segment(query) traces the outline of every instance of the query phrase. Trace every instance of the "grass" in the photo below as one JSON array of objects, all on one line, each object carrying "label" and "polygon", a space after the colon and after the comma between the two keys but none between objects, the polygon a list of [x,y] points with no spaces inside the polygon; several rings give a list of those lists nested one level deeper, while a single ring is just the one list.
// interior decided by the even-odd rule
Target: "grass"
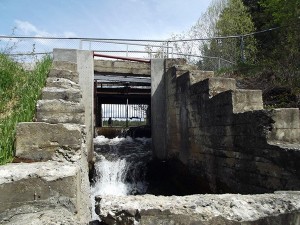
[{"label": "grass", "polygon": [[14,149],[15,131],[17,123],[31,121],[34,119],[36,103],[39,98],[41,93],[41,89],[45,86],[45,82],[52,63],[52,60],[50,56],[45,57],[37,63],[33,71],[25,71],[20,64],[16,62],[6,55],[1,53],[0,54],[0,165],[7,163],[12,161],[14,154]]}]

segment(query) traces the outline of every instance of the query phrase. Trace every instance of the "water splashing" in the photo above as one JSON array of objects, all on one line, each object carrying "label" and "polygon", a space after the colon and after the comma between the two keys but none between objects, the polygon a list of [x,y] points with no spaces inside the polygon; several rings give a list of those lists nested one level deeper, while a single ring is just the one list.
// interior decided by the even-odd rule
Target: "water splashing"
[{"label": "water splashing", "polygon": [[[147,187],[148,185],[145,178],[147,162],[151,161],[151,138],[140,138],[132,139],[131,137],[121,138],[116,137],[112,139],[105,138],[104,136],[99,136],[94,139],[96,161],[95,166],[95,172],[94,181],[91,188],[92,203],[94,204],[94,200],[95,196],[108,195],[122,196],[132,194],[142,194],[146,193]],[[97,219],[95,213],[92,218]]]}]

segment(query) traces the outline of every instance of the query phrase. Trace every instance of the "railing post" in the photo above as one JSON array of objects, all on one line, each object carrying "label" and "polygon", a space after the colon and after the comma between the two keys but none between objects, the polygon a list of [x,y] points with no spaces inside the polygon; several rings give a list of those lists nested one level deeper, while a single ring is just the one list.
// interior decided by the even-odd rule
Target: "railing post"
[{"label": "railing post", "polygon": [[244,51],[244,36],[241,36],[241,62],[245,63],[243,62],[245,62]]},{"label": "railing post", "polygon": [[79,44],[79,48],[81,51],[83,46],[82,45],[83,40],[80,40]]},{"label": "railing post", "polygon": [[126,127],[128,127],[128,99],[127,97],[126,104]]}]

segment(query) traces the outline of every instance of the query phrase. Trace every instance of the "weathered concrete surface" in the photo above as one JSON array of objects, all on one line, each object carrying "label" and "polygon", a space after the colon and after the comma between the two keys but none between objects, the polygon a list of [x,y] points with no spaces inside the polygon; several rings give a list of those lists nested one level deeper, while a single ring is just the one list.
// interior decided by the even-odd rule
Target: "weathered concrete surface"
[{"label": "weathered concrete surface", "polygon": [[53,78],[47,78],[46,87],[50,87],[65,88],[65,89],[69,88],[80,89],[80,88],[79,84],[76,83],[70,80],[63,78],[55,78],[51,77]]},{"label": "weathered concrete surface", "polygon": [[275,141],[279,142],[292,143],[300,143],[300,130],[299,113],[299,109],[297,108],[285,108],[287,109],[281,108],[283,109],[276,109],[272,110],[272,118],[275,122],[272,127],[273,128],[270,134],[269,135],[269,140],[274,142]]},{"label": "weathered concrete surface", "polygon": [[78,151],[80,151],[82,143],[82,128],[80,125],[72,124],[52,124],[40,122],[26,122],[17,124],[16,137],[16,155],[17,157],[41,161],[44,161],[56,158],[60,155],[65,157],[70,160],[74,160],[78,159]]},{"label": "weathered concrete surface", "polygon": [[70,71],[72,70],[60,69],[52,68],[50,71],[49,75],[48,75],[49,77],[58,78],[63,78],[68,79],[76,83],[80,82],[79,81],[79,76],[78,72]]},{"label": "weathered concrete surface", "polygon": [[0,223],[3,225],[59,225],[81,225],[84,223],[79,222],[75,216],[74,218],[74,213],[69,211],[63,206],[52,208],[48,206],[50,205],[45,205],[44,208],[38,207],[29,206],[23,207],[18,208],[18,211],[12,210],[6,215]]},{"label": "weathered concrete surface", "polygon": [[[53,68],[60,70],[67,70],[76,71],[78,74],[77,78],[74,81],[80,85],[82,93],[83,102],[85,110],[84,117],[84,123],[86,127],[86,148],[87,152],[85,153],[88,161],[92,163],[93,155],[93,145],[92,140],[94,136],[94,118],[93,114],[94,106],[93,93],[94,71],[94,64],[93,53],[92,51],[88,51],[72,49],[54,49],[53,52],[54,59]],[[70,79],[68,76],[62,76],[60,77]]]},{"label": "weathered concrete surface", "polygon": [[72,164],[62,163],[51,161],[46,162],[26,163],[4,165],[0,167],[0,222],[11,213],[10,210],[26,205],[33,205],[42,209],[46,204],[53,205],[57,204],[65,207],[70,211],[74,213],[78,209],[79,186],[79,166]]},{"label": "weathered concrete surface", "polygon": [[80,102],[82,98],[82,95],[80,90],[76,88],[68,88],[50,87],[44,87],[42,91],[42,99],[47,100],[62,99],[66,101],[76,102]]},{"label": "weathered concrete surface", "polygon": [[116,75],[117,74],[121,75],[142,76],[150,76],[150,64],[148,63],[135,62],[125,61],[121,61],[101,60],[94,60],[94,67],[95,73],[106,74],[112,74]]},{"label": "weathered concrete surface", "polygon": [[228,78],[210,77],[210,73],[206,79],[204,73],[196,83],[192,72],[186,71],[182,68],[190,69],[181,65],[182,61],[166,60],[164,68],[162,61],[159,66],[152,62],[152,76],[160,77],[155,84],[152,80],[152,91],[156,91],[159,84],[161,91],[157,101],[152,101],[153,107],[152,114],[159,112],[152,121],[153,130],[154,156],[159,160],[178,161],[182,164],[177,172],[184,170],[189,171],[191,176],[195,178],[195,186],[199,188],[195,193],[203,191],[217,193],[258,193],[273,192],[277,190],[300,190],[299,162],[300,156],[299,109],[287,109],[263,110],[262,94],[260,90],[246,90],[236,89],[235,80]]},{"label": "weathered concrete surface", "polygon": [[153,142],[153,151],[158,158],[162,158],[166,157],[164,149],[166,148],[165,136],[166,134],[166,95],[164,74],[165,72],[165,63],[163,59],[153,59],[151,62],[151,74],[155,74],[155,76],[151,76],[151,119]]},{"label": "weathered concrete surface", "polygon": [[159,225],[173,224],[182,225],[210,225],[214,224],[231,225],[300,225],[300,192],[283,192],[283,193],[256,195],[235,195],[231,194],[217,195],[206,195],[172,196],[169,197],[148,195],[140,196],[127,196],[123,197],[113,196],[100,196],[96,197],[96,212],[105,223],[109,225],[115,224],[119,225],[124,224]]},{"label": "weathered concrete surface", "polygon": [[38,122],[57,123],[71,123],[84,124],[85,122],[85,109],[83,103],[79,100],[81,102],[68,101],[61,99],[54,99],[50,100],[46,99],[47,100],[38,100],[36,107],[37,112],[36,113],[36,119]]},{"label": "weathered concrete surface", "polygon": [[82,92],[83,102],[85,110],[85,116],[86,138],[86,150],[85,154],[88,162],[93,162],[93,153],[94,145],[93,147],[94,129],[94,66],[93,51],[77,51],[77,70],[79,74],[79,82]]}]

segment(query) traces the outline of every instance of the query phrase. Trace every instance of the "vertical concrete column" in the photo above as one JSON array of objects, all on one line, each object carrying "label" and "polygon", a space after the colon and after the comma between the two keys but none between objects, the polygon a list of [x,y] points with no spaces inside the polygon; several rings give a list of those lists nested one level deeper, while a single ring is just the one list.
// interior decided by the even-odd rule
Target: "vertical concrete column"
[{"label": "vertical concrete column", "polygon": [[162,159],[166,159],[167,155],[166,142],[166,121],[167,123],[166,114],[166,92],[165,87],[166,89],[165,78],[165,59],[152,59],[151,62],[151,118],[153,153],[155,158]]},{"label": "vertical concrete column", "polygon": [[83,100],[85,107],[85,122],[87,133],[87,140],[88,160],[89,162],[92,161],[93,155],[93,148],[94,126],[94,68],[93,51],[77,50],[77,67],[79,75],[79,82],[82,92]]}]

